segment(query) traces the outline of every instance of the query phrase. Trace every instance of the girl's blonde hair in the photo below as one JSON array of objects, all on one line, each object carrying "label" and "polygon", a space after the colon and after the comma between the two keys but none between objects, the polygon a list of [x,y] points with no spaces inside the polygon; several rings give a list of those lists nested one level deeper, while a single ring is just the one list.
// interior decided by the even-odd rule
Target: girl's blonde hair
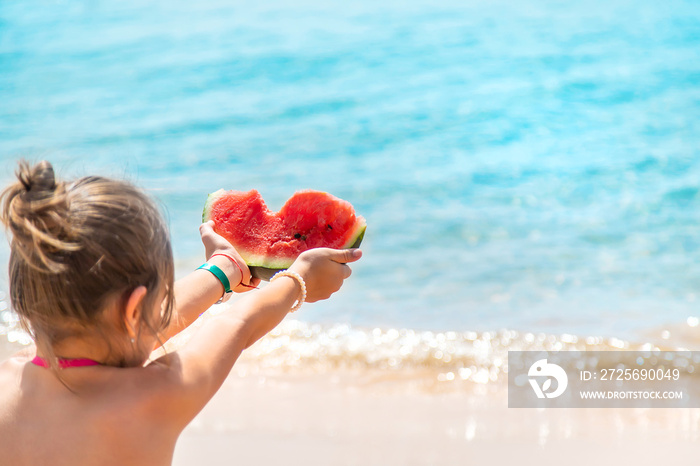
[{"label": "girl's blonde hair", "polygon": [[[22,160],[16,173],[18,181],[5,189],[0,198],[1,205],[0,218],[11,234],[9,272],[11,302],[22,324],[55,367],[56,363],[52,347],[67,337],[80,335],[86,332],[104,331],[101,319],[102,311],[112,303],[123,306],[133,290],[142,285],[147,288],[140,317],[143,324],[156,333],[167,326],[172,315],[174,270],[169,234],[165,223],[155,203],[146,195],[130,183],[93,176],[81,178],[72,182],[56,181],[52,165],[45,161],[32,165]],[[155,309],[164,289],[165,295],[160,322],[155,322],[149,310]]]}]

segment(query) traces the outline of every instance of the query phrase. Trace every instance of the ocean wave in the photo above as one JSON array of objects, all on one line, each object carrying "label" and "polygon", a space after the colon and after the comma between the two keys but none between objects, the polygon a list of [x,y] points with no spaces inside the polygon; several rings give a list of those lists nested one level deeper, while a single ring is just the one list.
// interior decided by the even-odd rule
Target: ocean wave
[{"label": "ocean wave", "polygon": [[[508,351],[534,351],[549,352],[572,351],[642,351],[651,355],[675,347],[669,345],[665,347],[648,342],[638,343],[611,337],[590,336],[582,337],[570,334],[557,335],[542,333],[521,332],[507,329],[483,332],[437,332],[408,329],[363,329],[344,324],[325,326],[290,320],[282,324],[248,350],[248,357],[265,367],[310,367],[321,369],[341,367],[389,370],[423,370],[436,371],[446,380],[466,380],[478,383],[495,382],[508,372]],[[588,361],[588,365],[595,364],[599,361]]]},{"label": "ocean wave", "polygon": [[[539,351],[548,352],[571,351],[644,351],[651,357],[663,350],[686,350],[671,339],[664,339],[663,343],[649,342],[633,342],[613,337],[537,333],[503,329],[483,332],[465,331],[426,331],[404,328],[362,328],[343,323],[326,325],[289,319],[282,323],[244,352],[242,360],[263,370],[272,369],[292,370],[301,369],[321,372],[334,369],[370,369],[399,372],[428,373],[443,381],[460,380],[483,384],[502,380],[508,372],[508,351]],[[166,351],[174,350],[186,343],[194,331],[187,331],[166,343]],[[200,326],[215,313],[205,313],[192,327]],[[700,361],[692,361],[684,366],[691,371]],[[587,366],[607,362],[589,360]],[[696,322],[689,322],[687,326],[692,326]]]},{"label": "ocean wave", "polygon": [[[525,332],[507,329],[481,332],[469,331],[428,331],[405,328],[362,328],[343,323],[324,325],[287,319],[244,352],[241,361],[262,370],[276,369],[285,370],[301,369],[319,372],[336,369],[370,369],[399,372],[428,373],[442,381],[466,381],[482,384],[507,379],[509,351],[540,351],[545,352],[582,351],[643,351],[652,356],[666,350],[686,350],[669,337],[668,330],[662,330],[663,342],[635,342],[613,337]],[[0,299],[0,336],[4,336],[4,343],[15,349],[31,344],[31,338],[20,327],[16,316]],[[157,351],[154,355],[174,351],[185,345],[199,327],[227,308],[223,306],[205,313],[185,331],[168,341],[161,351]],[[700,361],[691,361],[683,364],[691,373]],[[586,360],[588,366],[607,362]],[[688,321],[686,327],[698,326],[698,322]]]}]

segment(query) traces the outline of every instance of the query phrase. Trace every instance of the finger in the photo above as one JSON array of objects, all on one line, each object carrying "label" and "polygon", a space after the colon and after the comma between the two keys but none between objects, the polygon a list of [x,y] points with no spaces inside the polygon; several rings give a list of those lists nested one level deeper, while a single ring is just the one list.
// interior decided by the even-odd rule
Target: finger
[{"label": "finger", "polygon": [[227,254],[230,258],[234,258],[238,259],[234,261],[236,266],[238,270],[240,270],[241,275],[239,284],[243,284],[243,286],[247,287],[251,286],[250,284],[253,277],[249,268],[247,265],[237,253],[231,255]]},{"label": "finger", "polygon": [[250,285],[248,286],[252,285],[252,275],[248,267],[244,266],[245,267],[241,267],[243,272],[243,277],[242,275],[241,283],[246,283]]},{"label": "finger", "polygon": [[245,262],[241,268],[243,272],[243,277],[241,277],[241,282],[245,288],[250,289],[257,287],[261,280],[254,278],[253,279],[253,275]]},{"label": "finger", "polygon": [[240,293],[247,292],[258,288],[258,287],[261,282],[261,280],[257,278],[251,278],[250,283],[250,284],[241,283],[241,284],[234,289],[235,292]]},{"label": "finger", "polygon": [[212,234],[214,234],[213,225],[214,227],[214,222],[210,220],[210,221],[201,224],[199,228],[200,234],[203,238]]},{"label": "finger", "polygon": [[343,270],[343,279],[346,279],[350,277],[352,273],[352,272],[351,268],[347,265],[346,264],[342,264],[341,266]]},{"label": "finger", "polygon": [[343,264],[359,260],[362,256],[362,251],[359,249],[338,249],[334,250],[330,249],[329,252],[329,258],[334,261]]}]

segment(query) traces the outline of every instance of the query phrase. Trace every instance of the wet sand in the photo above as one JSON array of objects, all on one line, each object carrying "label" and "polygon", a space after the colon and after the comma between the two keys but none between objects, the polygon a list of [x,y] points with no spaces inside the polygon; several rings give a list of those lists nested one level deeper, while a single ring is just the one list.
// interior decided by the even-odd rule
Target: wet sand
[{"label": "wet sand", "polygon": [[255,371],[254,361],[241,361],[217,395],[182,435],[175,452],[174,465],[284,464],[299,465],[384,465],[547,464],[554,460],[563,460],[568,465],[611,464],[655,464],[696,465],[700,459],[700,409],[507,409],[507,388],[501,383],[452,385],[447,388],[425,380],[423,373],[412,377],[388,375],[379,371],[334,371],[321,374],[292,374],[279,371]]}]

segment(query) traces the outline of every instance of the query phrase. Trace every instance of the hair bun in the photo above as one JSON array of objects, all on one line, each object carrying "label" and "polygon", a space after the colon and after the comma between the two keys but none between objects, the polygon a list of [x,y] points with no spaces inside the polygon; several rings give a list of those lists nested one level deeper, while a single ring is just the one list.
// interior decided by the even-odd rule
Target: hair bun
[{"label": "hair bun", "polygon": [[56,188],[55,174],[52,165],[47,161],[42,161],[31,167],[25,160],[19,163],[19,169],[17,173],[17,177],[28,193],[32,192],[32,199],[53,192]]},{"label": "hair bun", "polygon": [[46,161],[31,165],[23,160],[19,164],[16,174],[18,181],[7,188],[0,197],[1,201],[0,218],[4,224],[12,233],[12,248],[20,253],[26,262],[36,269],[58,272],[64,269],[62,258],[66,252],[79,249],[72,236],[67,195],[64,182],[57,183],[52,165]]}]

